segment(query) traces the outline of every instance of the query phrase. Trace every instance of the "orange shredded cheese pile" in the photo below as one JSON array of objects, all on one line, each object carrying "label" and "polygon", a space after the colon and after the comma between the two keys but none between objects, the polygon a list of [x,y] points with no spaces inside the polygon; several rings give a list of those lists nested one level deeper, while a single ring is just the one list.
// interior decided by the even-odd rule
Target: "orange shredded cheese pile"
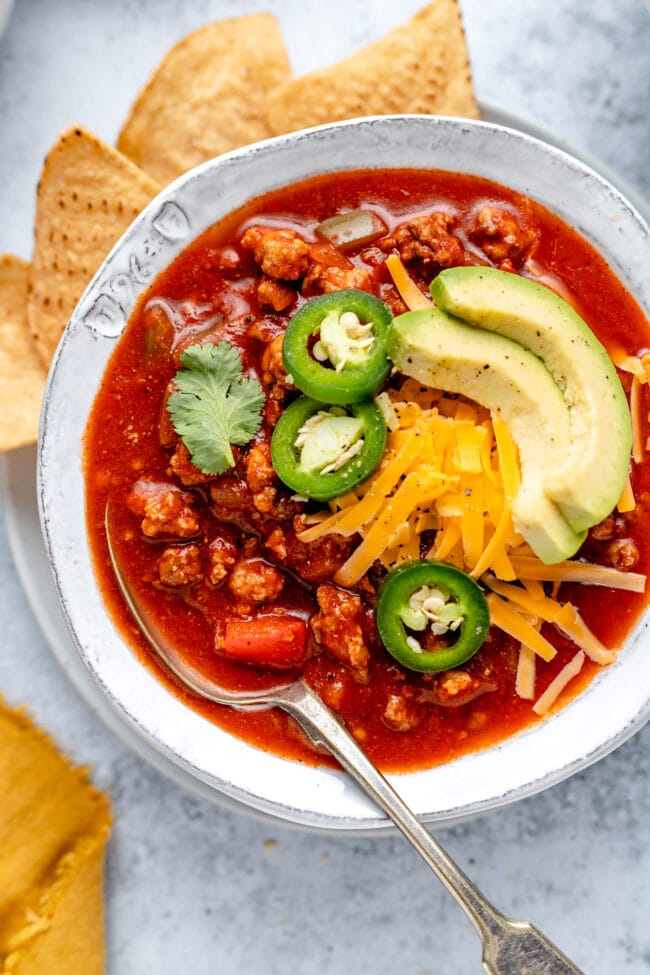
[{"label": "orange shredded cheese pile", "polygon": [[480,407],[422,387],[409,378],[391,403],[400,426],[388,433],[387,449],[378,471],[353,492],[331,503],[331,514],[301,533],[300,538],[308,543],[330,533],[349,535],[360,533],[363,540],[337,574],[334,581],[347,586],[356,584],[378,558],[389,569],[420,556],[422,532],[436,531],[435,540],[428,553],[431,558],[452,563],[477,577],[490,568],[500,578],[514,580],[516,576],[509,559],[508,548],[524,544],[512,526],[511,503],[520,484],[516,450],[505,426]]},{"label": "orange shredded cheese pile", "polygon": [[[517,694],[532,701],[535,697],[536,659],[551,661],[558,651],[541,632],[542,625],[551,623],[574,642],[583,656],[603,665],[611,663],[617,654],[605,647],[589,629],[573,605],[557,600],[560,583],[575,582],[643,592],[647,577],[577,560],[548,565],[540,561],[514,528],[511,505],[519,490],[520,476],[517,449],[504,422],[479,405],[421,385],[409,377],[397,391],[381,394],[380,404],[389,425],[386,453],[377,472],[351,492],[329,503],[331,507],[298,536],[309,543],[329,534],[360,535],[360,542],[334,578],[339,585],[354,586],[378,559],[387,570],[425,555],[457,566],[492,590],[488,597],[492,623],[521,643],[516,683]],[[550,709],[568,681],[555,679],[534,707],[540,715]],[[548,596],[543,584],[554,587]]]}]

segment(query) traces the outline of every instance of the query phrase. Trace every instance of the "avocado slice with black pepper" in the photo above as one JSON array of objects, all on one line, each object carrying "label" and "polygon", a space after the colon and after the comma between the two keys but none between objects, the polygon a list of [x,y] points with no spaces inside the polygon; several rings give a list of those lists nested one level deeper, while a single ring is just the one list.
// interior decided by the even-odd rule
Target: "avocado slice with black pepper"
[{"label": "avocado slice with black pepper", "polygon": [[569,408],[561,390],[540,358],[510,338],[471,326],[439,309],[433,308],[408,312],[393,319],[388,334],[388,352],[398,370],[431,387],[467,396],[501,416],[508,427],[519,451],[522,481],[519,492],[513,503],[514,525],[544,562],[551,563],[562,561],[575,553],[586,535],[572,528],[546,489],[546,482],[563,463],[571,447]]},{"label": "avocado slice with black pepper", "polygon": [[432,282],[430,290],[437,307],[475,327],[516,341],[543,361],[563,395],[569,412],[569,442],[567,452],[554,469],[548,469],[545,478],[545,493],[559,508],[575,532],[579,533],[599,522],[613,510],[622,492],[628,472],[632,440],[631,418],[626,398],[615,369],[605,349],[585,322],[569,304],[545,286],[518,275],[487,267],[459,267],[444,270]]}]

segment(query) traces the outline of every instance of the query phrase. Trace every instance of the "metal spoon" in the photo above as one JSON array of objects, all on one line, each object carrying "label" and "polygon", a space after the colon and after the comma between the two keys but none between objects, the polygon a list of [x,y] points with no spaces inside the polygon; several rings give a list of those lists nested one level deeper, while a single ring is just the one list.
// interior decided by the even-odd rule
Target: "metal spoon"
[{"label": "metal spoon", "polygon": [[475,925],[482,942],[482,964],[488,975],[585,975],[558,948],[530,923],[507,918],[489,902],[450,858],[364,753],[340,720],[308,685],[300,679],[264,690],[248,693],[226,689],[207,678],[183,659],[166,640],[150,618],[146,615],[120,568],[112,542],[107,506],[105,519],[108,548],[113,570],[126,603],[146,639],[164,664],[197,696],[242,710],[281,708],[295,719],[314,743],[325,747],[390,818],[411,843]]}]

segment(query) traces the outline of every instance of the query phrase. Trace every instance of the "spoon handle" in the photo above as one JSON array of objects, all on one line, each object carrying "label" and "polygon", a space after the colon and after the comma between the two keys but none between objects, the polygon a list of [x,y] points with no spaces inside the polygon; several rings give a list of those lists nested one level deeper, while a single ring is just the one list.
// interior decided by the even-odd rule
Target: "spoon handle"
[{"label": "spoon handle", "polygon": [[326,747],[359,784],[379,805],[411,843],[463,909],[478,930],[483,946],[483,966],[488,975],[584,975],[561,951],[530,923],[508,919],[487,900],[448,855],[398,795],[383,775],[366,756],[342,723],[306,684],[300,681],[278,692],[275,702],[295,718],[313,741]]}]

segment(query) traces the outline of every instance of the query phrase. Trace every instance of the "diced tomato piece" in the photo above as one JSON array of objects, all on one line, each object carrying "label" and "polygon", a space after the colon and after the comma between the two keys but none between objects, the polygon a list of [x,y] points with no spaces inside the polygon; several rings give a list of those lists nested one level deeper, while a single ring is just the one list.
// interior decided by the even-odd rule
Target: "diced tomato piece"
[{"label": "diced tomato piece", "polygon": [[224,646],[224,655],[255,666],[283,669],[300,666],[306,658],[308,630],[306,622],[299,618],[289,615],[269,615],[246,620],[234,620],[227,623]]}]

